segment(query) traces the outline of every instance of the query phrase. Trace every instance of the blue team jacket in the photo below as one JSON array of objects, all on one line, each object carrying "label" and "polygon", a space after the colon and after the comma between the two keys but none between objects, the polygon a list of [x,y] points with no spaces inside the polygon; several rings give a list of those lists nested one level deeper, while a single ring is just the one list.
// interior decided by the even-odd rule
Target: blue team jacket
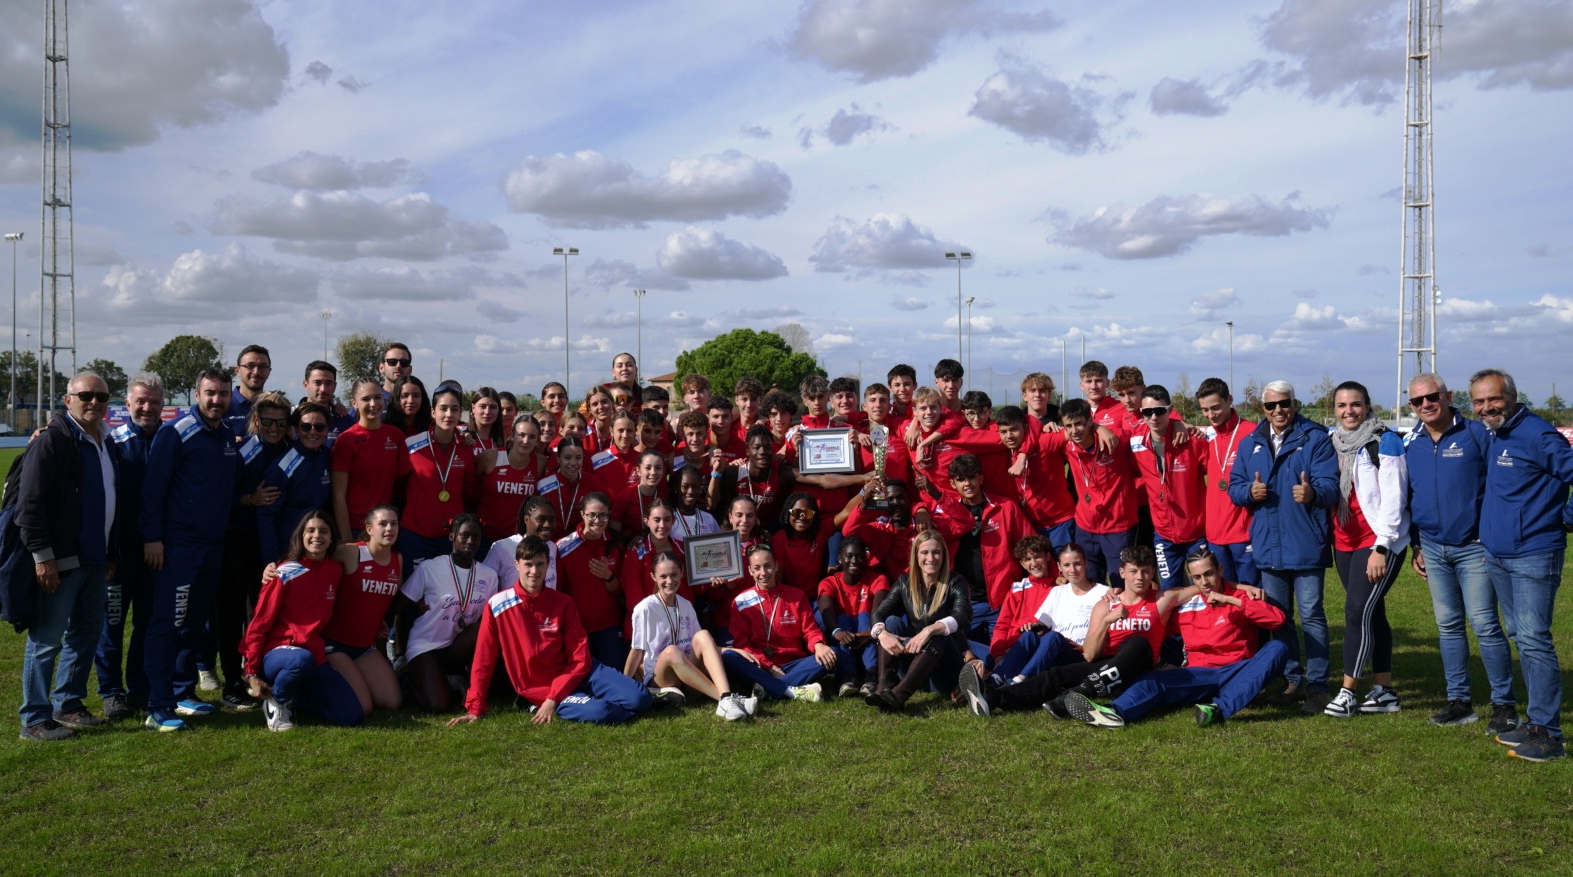
[{"label": "blue team jacket", "polygon": [[151,432],[144,432],[130,422],[116,428],[110,435],[119,455],[119,484],[117,488],[117,514],[120,521],[119,532],[123,558],[142,558],[144,540],[141,535],[140,520],[141,495],[145,478],[146,459],[156,427]]},{"label": "blue team jacket", "polygon": [[270,466],[288,452],[290,445],[287,439],[273,445],[266,443],[257,434],[248,434],[239,445],[240,465],[239,475],[229,522],[229,529],[251,535],[257,532],[258,511],[256,507],[240,504],[241,497],[254,491],[263,483],[265,475]]},{"label": "blue team jacket", "polygon": [[281,558],[288,547],[294,528],[309,511],[331,508],[330,452],[325,447],[311,452],[297,443],[264,472],[262,484],[280,489],[280,496],[273,504],[257,509],[257,525],[263,560],[271,561]]},{"label": "blue team jacket", "polygon": [[[1250,535],[1256,566],[1267,569],[1294,570],[1325,568],[1331,565],[1331,508],[1338,504],[1340,468],[1326,429],[1299,414],[1287,429],[1279,455],[1273,456],[1270,423],[1264,420],[1240,442],[1230,475],[1228,492],[1233,503],[1251,510]],[[1304,471],[1316,495],[1313,504],[1295,503],[1292,492]],[[1251,486],[1258,474],[1269,489],[1268,498],[1260,503],[1251,499]]]},{"label": "blue team jacket", "polygon": [[1409,505],[1414,529],[1429,543],[1450,546],[1462,546],[1478,541],[1482,499],[1484,495],[1490,433],[1481,422],[1465,418],[1454,409],[1453,421],[1440,439],[1434,441],[1423,424],[1418,424],[1405,440],[1409,490]]},{"label": "blue team jacket", "polygon": [[1563,523],[1568,513],[1569,484],[1573,482],[1573,446],[1553,427],[1521,405],[1491,437],[1479,537],[1485,548],[1498,557],[1517,557],[1549,553],[1565,549],[1567,540]]},{"label": "blue team jacket", "polygon": [[156,432],[148,452],[140,513],[141,535],[146,542],[179,542],[220,546],[223,542],[239,473],[239,455],[233,433],[223,421],[209,427],[193,407],[178,418],[162,425]]}]

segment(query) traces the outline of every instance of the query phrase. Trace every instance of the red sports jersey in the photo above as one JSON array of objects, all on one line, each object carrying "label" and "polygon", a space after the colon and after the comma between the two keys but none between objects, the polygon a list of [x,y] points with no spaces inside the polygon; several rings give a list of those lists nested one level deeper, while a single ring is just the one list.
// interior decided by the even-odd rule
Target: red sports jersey
[{"label": "red sports jersey", "polygon": [[974,454],[980,462],[984,479],[984,489],[988,494],[1019,501],[1020,496],[1015,478],[1009,474],[1011,456],[1000,439],[997,427],[990,421],[982,428],[974,428],[964,422],[955,438],[948,440],[948,445],[960,453]]},{"label": "red sports jersey", "polygon": [[[912,464],[914,471],[922,473],[943,495],[950,496],[955,495],[948,474],[948,464],[963,452],[951,444],[951,439],[959,435],[962,428],[966,426],[965,418],[958,412],[946,411],[934,431],[925,431],[919,426],[920,441],[937,432],[943,440],[929,446],[927,461],[919,460],[917,450],[912,451]],[[912,489],[911,493],[916,507],[922,492]]]},{"label": "red sports jersey", "polygon": [[601,450],[613,447],[609,431],[603,431],[588,423],[583,440],[583,444],[586,457],[586,471],[589,467],[588,461],[590,456]]},{"label": "red sports jersey", "polygon": [[1033,527],[1040,529],[1058,525],[1072,518],[1075,513],[1075,502],[1068,489],[1065,476],[1067,437],[1062,431],[1053,433],[1032,432],[1025,436],[1021,452],[1026,454],[1026,471],[1015,479],[1024,511]]},{"label": "red sports jersey", "polygon": [[1275,630],[1286,622],[1286,613],[1263,600],[1255,600],[1231,584],[1225,583],[1220,593],[1239,598],[1243,604],[1238,607],[1227,604],[1208,606],[1205,594],[1198,594],[1175,610],[1175,618],[1186,648],[1186,666],[1191,667],[1221,667],[1255,656],[1261,642],[1260,629]]},{"label": "red sports jersey", "polygon": [[[890,588],[889,580],[883,575],[871,575],[865,571],[860,582],[853,584],[846,581],[845,574],[839,572],[822,579],[818,585],[816,597],[831,597],[836,613],[855,617],[864,613],[872,614],[874,608]],[[833,618],[826,617],[826,624],[833,627]]]},{"label": "red sports jersey", "polygon": [[856,536],[863,540],[868,549],[870,570],[894,579],[908,572],[911,542],[917,534],[916,526],[909,522],[905,527],[897,528],[890,523],[889,519],[866,510],[861,502],[855,506],[842,528],[843,536]]},{"label": "red sports jersey", "polygon": [[587,636],[574,600],[558,591],[545,588],[531,596],[518,584],[493,596],[482,612],[471,672],[471,684],[466,697],[466,710],[470,715],[483,716],[487,710],[487,698],[493,674],[500,656],[515,692],[537,707],[549,699],[559,704],[585,681],[592,668]]},{"label": "red sports jersey", "polygon": [[1164,444],[1164,470],[1159,471],[1158,461],[1151,444],[1151,430],[1145,425],[1134,432],[1129,439],[1129,447],[1138,471],[1141,484],[1150,506],[1153,525],[1157,535],[1171,542],[1184,543],[1204,538],[1205,532],[1206,492],[1204,473],[1207,447],[1204,441],[1192,440],[1178,446],[1171,440]]},{"label": "red sports jersey", "polygon": [[406,437],[398,428],[384,424],[379,428],[369,431],[358,423],[341,432],[335,442],[330,459],[331,472],[348,473],[346,500],[351,525],[358,528],[371,508],[393,501],[395,483],[407,472],[408,466],[404,443]]},{"label": "red sports jersey", "polygon": [[1027,576],[1013,584],[1002,605],[991,637],[990,656],[997,661],[1019,640],[1022,626],[1037,622],[1036,613],[1055,584],[1054,578],[1040,579]]},{"label": "red sports jersey", "polygon": [[389,564],[377,564],[366,542],[357,543],[358,557],[356,572],[344,576],[331,618],[322,633],[324,638],[352,648],[366,648],[372,646],[380,633],[388,610],[401,585],[401,558],[397,551],[392,551]]},{"label": "red sports jersey", "polygon": [[537,493],[548,499],[553,504],[558,532],[572,532],[577,530],[582,522],[578,506],[581,498],[595,490],[583,477],[572,483],[565,482],[560,473],[554,473],[538,479],[536,486]]},{"label": "red sports jersey", "polygon": [[816,537],[809,539],[789,537],[786,529],[779,530],[770,538],[778,568],[778,581],[811,594],[827,571],[826,551],[832,527],[822,525]]},{"label": "red sports jersey", "polygon": [[1116,442],[1112,452],[1104,452],[1096,442],[1089,451],[1072,442],[1066,445],[1067,458],[1073,476],[1075,489],[1082,493],[1075,512],[1076,528],[1095,534],[1121,533],[1137,525],[1134,467],[1127,442]]},{"label": "red sports jersey", "polygon": [[262,585],[256,608],[241,645],[246,672],[260,675],[263,658],[269,650],[282,646],[298,646],[309,650],[319,665],[326,660],[322,632],[332,613],[343,570],[338,562],[330,559],[322,561],[305,559],[278,565],[276,576]]},{"label": "red sports jersey", "polygon": [[701,453],[699,457],[691,462],[687,455],[687,446],[685,442],[680,442],[677,447],[677,451],[673,456],[670,462],[670,470],[672,483],[676,484],[678,475],[682,469],[688,466],[696,466],[707,479],[710,475],[712,470],[709,454]]},{"label": "red sports jersey", "polygon": [[768,669],[812,655],[815,645],[825,642],[823,633],[815,620],[812,607],[803,592],[790,586],[779,584],[763,592],[756,588],[750,588],[737,595],[733,602],[730,624],[733,640],[732,648],[748,652],[757,659],[762,667]]},{"label": "red sports jersey", "polygon": [[592,632],[621,626],[624,614],[621,596],[608,590],[606,582],[591,572],[589,564],[592,559],[601,558],[610,566],[610,574],[616,582],[623,555],[618,545],[605,537],[587,541],[580,530],[558,540],[558,588],[573,598],[586,629]]},{"label": "red sports jersey", "polygon": [[1230,419],[1220,428],[1206,427],[1207,447],[1204,463],[1208,479],[1208,487],[1205,514],[1205,534],[1208,541],[1214,544],[1237,544],[1249,542],[1250,509],[1234,504],[1230,499],[1227,489],[1230,474],[1240,442],[1254,431],[1256,423],[1245,421],[1232,412]]},{"label": "red sports jersey", "polygon": [[595,485],[595,489],[605,493],[610,497],[615,497],[626,487],[638,483],[637,466],[640,454],[637,450],[620,451],[615,446],[587,455],[585,467],[586,478]]},{"label": "red sports jersey", "polygon": [[477,513],[483,521],[485,538],[492,541],[514,535],[519,508],[526,499],[536,493],[537,483],[540,477],[533,462],[520,469],[510,466],[505,456],[499,455],[497,463],[481,480]]},{"label": "red sports jersey", "polygon": [[748,466],[735,467],[735,495],[749,497],[755,501],[758,516],[761,521],[770,522],[778,521],[780,517],[780,502],[785,498],[781,492],[779,463],[772,461],[768,472],[764,477],[756,479],[750,475]]},{"label": "red sports jersey", "polygon": [[1093,405],[1092,422],[1110,428],[1118,433],[1127,421],[1128,412],[1124,409],[1123,404],[1114,395],[1106,395]]},{"label": "red sports jersey", "polygon": [[648,496],[641,492],[637,485],[623,487],[618,493],[612,494],[611,511],[611,520],[618,522],[625,538],[636,536],[644,531],[644,517],[652,501],[663,492],[658,486],[655,495]]},{"label": "red sports jersey", "polygon": [[444,449],[427,432],[409,436],[405,442],[408,464],[405,479],[405,504],[400,523],[401,528],[426,538],[440,538],[447,533],[452,519],[475,505],[479,492],[475,463],[475,449],[455,440]]},{"label": "red sports jersey", "polygon": [[1011,583],[1021,578],[1022,570],[1011,552],[1015,544],[1034,532],[1018,504],[1008,499],[998,499],[986,495],[981,519],[975,520],[973,515],[958,497],[945,497],[932,512],[933,527],[945,538],[951,558],[955,557],[962,537],[972,531],[975,526],[982,526],[979,536],[988,602],[993,608],[1000,608],[1010,591]]},{"label": "red sports jersey", "polygon": [[[1160,654],[1162,641],[1166,634],[1166,625],[1160,614],[1156,599],[1150,596],[1133,605],[1125,605],[1126,617],[1111,622],[1108,627],[1106,643],[1103,649],[1103,656],[1112,656],[1129,636],[1139,636],[1147,639],[1155,662]],[[1118,595],[1111,594],[1110,607],[1120,602]]]}]

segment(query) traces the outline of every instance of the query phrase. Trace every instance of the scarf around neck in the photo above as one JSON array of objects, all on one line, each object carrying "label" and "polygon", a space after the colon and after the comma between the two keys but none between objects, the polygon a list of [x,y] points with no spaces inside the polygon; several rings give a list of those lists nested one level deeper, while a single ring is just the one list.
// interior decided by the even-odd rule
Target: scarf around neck
[{"label": "scarf around neck", "polygon": [[1386,427],[1372,415],[1351,431],[1340,426],[1331,434],[1331,440],[1338,455],[1340,471],[1340,496],[1338,508],[1338,519],[1340,523],[1347,523],[1350,514],[1349,499],[1353,486],[1354,469],[1358,453],[1367,445],[1376,440],[1386,431]]}]

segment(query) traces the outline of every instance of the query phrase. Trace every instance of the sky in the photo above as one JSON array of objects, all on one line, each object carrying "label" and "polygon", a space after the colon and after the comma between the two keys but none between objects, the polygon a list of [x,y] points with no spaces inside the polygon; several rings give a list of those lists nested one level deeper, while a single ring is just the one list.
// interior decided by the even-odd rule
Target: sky
[{"label": "sky", "polygon": [[[288,385],[336,334],[372,330],[410,344],[417,374],[529,393],[562,376],[566,246],[573,390],[605,377],[616,352],[640,350],[646,376],[671,371],[678,353],[732,329],[802,324],[828,372],[877,379],[897,360],[924,370],[957,351],[957,283],[972,298],[969,385],[987,387],[988,374],[1074,370],[1081,356],[1142,367],[1150,384],[1228,375],[1231,320],[1236,382],[1362,380],[1385,405],[1396,396],[1403,142],[1404,1],[1344,0],[1052,3],[969,0],[466,2],[253,3],[246,0],[74,0],[70,33],[78,362],[108,357],[129,371],[174,334],[214,336],[231,359],[249,342],[272,349],[275,387]],[[1508,368],[1534,400],[1573,389],[1564,343],[1573,329],[1573,121],[1573,0],[1444,1],[1434,89],[1439,368],[1456,388],[1481,366]],[[37,345],[43,1],[0,0],[0,229],[19,232],[21,346]],[[943,253],[961,247],[975,256],[959,270]]]}]

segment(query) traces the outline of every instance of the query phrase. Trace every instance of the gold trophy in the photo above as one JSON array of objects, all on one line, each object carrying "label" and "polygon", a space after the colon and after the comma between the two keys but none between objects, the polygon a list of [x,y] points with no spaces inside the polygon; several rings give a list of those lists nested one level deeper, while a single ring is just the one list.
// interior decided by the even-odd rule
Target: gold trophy
[{"label": "gold trophy", "polygon": [[867,507],[872,511],[888,512],[892,504],[886,495],[885,482],[885,465],[889,448],[888,444],[889,438],[888,431],[881,425],[875,424],[870,427],[870,437],[874,443],[872,448],[873,460],[873,472],[867,495],[868,499]]}]

